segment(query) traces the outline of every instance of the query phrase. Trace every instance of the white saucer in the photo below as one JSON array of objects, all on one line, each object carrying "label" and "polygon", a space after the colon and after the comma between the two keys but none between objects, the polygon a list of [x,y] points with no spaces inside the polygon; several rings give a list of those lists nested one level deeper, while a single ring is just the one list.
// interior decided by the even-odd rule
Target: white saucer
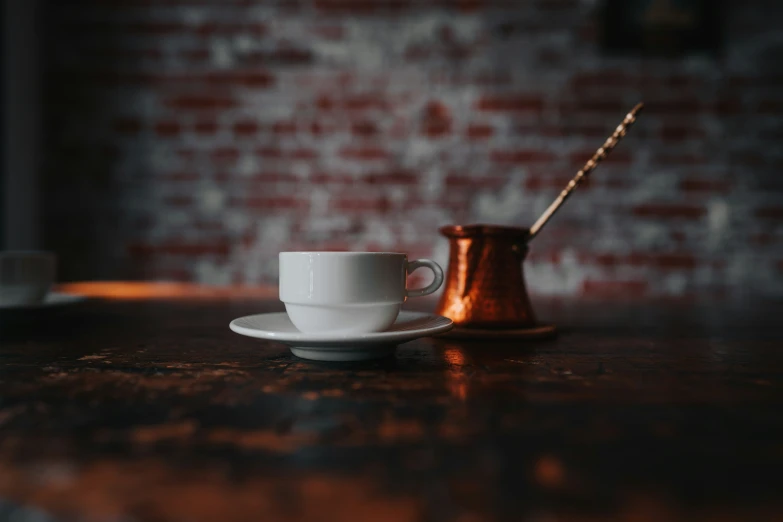
[{"label": "white saucer", "polygon": [[55,292],[49,292],[41,302],[30,304],[21,305],[17,304],[12,305],[0,303],[0,311],[13,310],[34,310],[51,308],[69,305],[82,302],[88,299],[87,296]]},{"label": "white saucer", "polygon": [[449,331],[453,326],[452,320],[441,316],[417,312],[401,311],[394,324],[387,331],[353,335],[323,335],[302,333],[294,327],[286,313],[271,313],[248,316],[233,320],[229,325],[231,330],[242,335],[276,341],[289,345],[293,354],[300,358],[324,361],[354,361],[367,360],[385,357],[392,354],[397,345],[419,338]]}]

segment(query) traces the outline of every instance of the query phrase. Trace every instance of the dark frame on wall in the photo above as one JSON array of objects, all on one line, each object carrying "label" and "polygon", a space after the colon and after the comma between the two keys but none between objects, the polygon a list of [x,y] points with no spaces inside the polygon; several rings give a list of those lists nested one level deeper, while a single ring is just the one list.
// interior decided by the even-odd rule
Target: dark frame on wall
[{"label": "dark frame on wall", "polygon": [[700,54],[718,57],[723,52],[723,32],[724,6],[722,0],[604,0],[601,5],[599,17],[599,36],[602,53],[610,55],[624,55],[673,57],[691,54]]}]

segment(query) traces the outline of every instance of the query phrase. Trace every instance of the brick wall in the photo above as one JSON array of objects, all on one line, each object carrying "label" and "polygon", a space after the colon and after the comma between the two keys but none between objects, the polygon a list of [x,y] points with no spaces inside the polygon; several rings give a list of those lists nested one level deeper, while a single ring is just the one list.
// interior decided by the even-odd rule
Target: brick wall
[{"label": "brick wall", "polygon": [[61,254],[65,279],[120,278],[184,279],[212,283],[275,281],[278,251],[298,249],[397,250],[446,262],[446,243],[436,228],[453,222],[530,225],[636,101],[648,103],[642,118],[613,155],[575,195],[534,242],[526,266],[529,288],[539,294],[713,295],[783,293],[783,81],[783,46],[778,27],[783,4],[767,0],[731,1],[726,22],[726,51],[720,59],[692,57],[674,60],[603,57],[597,48],[596,0],[276,0],[136,0],[51,2],[47,10],[46,143],[47,242]]}]

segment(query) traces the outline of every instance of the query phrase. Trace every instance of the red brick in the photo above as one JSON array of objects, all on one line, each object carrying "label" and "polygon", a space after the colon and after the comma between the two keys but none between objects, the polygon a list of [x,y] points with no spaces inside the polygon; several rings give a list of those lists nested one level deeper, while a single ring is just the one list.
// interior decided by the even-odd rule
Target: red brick
[{"label": "red brick", "polygon": [[634,266],[650,266],[662,269],[692,269],[696,267],[697,261],[693,255],[681,253],[658,254],[644,253],[632,253],[624,262],[629,265]]},{"label": "red brick", "polygon": [[642,204],[633,208],[633,214],[639,217],[665,219],[672,218],[687,219],[692,220],[700,218],[706,215],[706,208],[686,205],[666,204]]},{"label": "red brick", "polygon": [[610,135],[612,131],[611,127],[588,123],[582,123],[568,122],[561,125],[558,133],[552,133],[554,137],[562,136],[594,138],[598,139],[602,138],[604,139]]},{"label": "red brick", "polygon": [[381,12],[396,11],[408,8],[411,4],[411,0],[315,0],[315,7],[319,10],[332,13],[359,14],[367,14],[377,12]]},{"label": "red brick", "polygon": [[231,204],[248,208],[268,210],[287,210],[306,209],[309,205],[309,201],[298,198],[294,196],[250,196],[242,199],[232,199]]},{"label": "red brick", "polygon": [[783,219],[783,206],[766,206],[768,207],[763,207],[756,210],[755,215],[757,218],[779,220]]},{"label": "red brick", "polygon": [[672,230],[669,236],[673,239],[672,240],[678,243],[682,243],[686,241],[687,240],[687,236],[683,231],[677,230]]},{"label": "red brick", "polygon": [[553,125],[542,125],[516,124],[513,130],[515,134],[530,136],[535,135],[553,138],[569,137],[570,135],[561,127]]},{"label": "red brick", "polygon": [[318,154],[315,150],[306,148],[282,149],[278,147],[260,147],[256,149],[256,154],[264,158],[277,159],[296,159],[300,160],[317,158]]},{"label": "red brick", "polygon": [[654,257],[654,265],[662,269],[694,269],[697,265],[697,260],[694,255],[686,254],[660,254]]},{"label": "red brick", "polygon": [[389,110],[390,104],[378,93],[374,94],[356,95],[344,98],[339,104],[343,109],[351,111],[380,110]]},{"label": "red brick", "polygon": [[333,124],[316,121],[311,123],[309,127],[310,132],[314,135],[321,135],[333,133],[338,130],[338,126]]},{"label": "red brick", "polygon": [[489,2],[488,0],[443,0],[447,7],[455,9],[464,12],[474,12],[482,8],[486,7]]},{"label": "red brick", "polygon": [[371,212],[384,213],[388,212],[391,206],[388,198],[382,196],[368,199],[353,197],[347,197],[337,198],[331,202],[331,207],[337,211],[354,213],[352,212],[364,213]]},{"label": "red brick", "polygon": [[398,185],[412,185],[418,182],[418,176],[412,172],[404,171],[393,171],[391,172],[375,173],[364,176],[360,179],[369,184]]},{"label": "red brick", "polygon": [[543,110],[544,102],[541,97],[533,95],[516,95],[514,96],[486,96],[481,98],[477,104],[478,110],[491,111],[514,112],[532,112],[539,113]]},{"label": "red brick", "polygon": [[540,163],[547,163],[555,161],[556,157],[554,154],[544,151],[528,149],[521,149],[517,150],[495,150],[490,153],[490,158],[493,162],[501,164],[517,164]]},{"label": "red brick", "polygon": [[728,193],[731,187],[731,183],[725,180],[711,180],[696,178],[687,178],[680,181],[679,186],[680,190],[688,192],[699,192],[722,193]]},{"label": "red brick", "polygon": [[456,44],[452,44],[447,47],[443,52],[446,58],[452,61],[456,61],[465,60],[469,58],[476,53],[474,47],[467,45]]},{"label": "red brick", "polygon": [[451,132],[452,120],[450,109],[445,104],[436,101],[432,101],[425,106],[421,124],[422,126],[422,133],[429,137],[433,138],[440,137]]},{"label": "red brick", "polygon": [[678,153],[662,152],[651,158],[659,164],[668,165],[680,166],[703,165],[709,162],[708,157],[702,154]]},{"label": "red brick", "polygon": [[312,51],[305,49],[283,47],[272,50],[257,50],[245,52],[242,57],[243,64],[248,65],[254,65],[266,67],[273,66],[286,66],[307,65],[313,62],[314,58]]},{"label": "red brick", "polygon": [[526,259],[527,262],[536,263],[546,263],[556,265],[560,264],[562,260],[562,254],[559,250],[541,251],[532,250],[527,254]]},{"label": "red brick", "polygon": [[442,43],[449,44],[454,43],[455,40],[454,31],[452,27],[448,25],[443,25],[437,29],[436,33],[438,37]]},{"label": "red brick", "polygon": [[322,95],[317,98],[315,102],[316,107],[321,110],[327,111],[331,110],[335,107],[335,103],[333,99],[328,96]]},{"label": "red brick", "polygon": [[405,59],[410,62],[417,62],[429,59],[434,54],[434,48],[430,45],[423,43],[413,43],[406,48],[404,55]]},{"label": "red brick", "polygon": [[589,71],[576,73],[571,78],[570,82],[571,89],[577,92],[586,88],[607,88],[616,87],[631,88],[636,87],[639,83],[638,76],[623,70],[601,70],[599,71]]},{"label": "red brick", "polygon": [[135,118],[119,118],[114,121],[113,126],[114,129],[117,133],[127,135],[133,135],[137,134],[141,131],[142,125],[140,120]]},{"label": "red brick", "polygon": [[297,131],[297,123],[294,121],[276,121],[272,126],[272,132],[276,134],[295,134]]},{"label": "red brick", "polygon": [[483,71],[470,75],[459,75],[455,77],[453,73],[445,78],[452,84],[463,84],[484,87],[498,87],[507,86],[513,83],[513,76],[507,71]]},{"label": "red brick", "polygon": [[696,89],[704,85],[704,81],[700,78],[691,75],[674,73],[659,75],[641,74],[636,72],[619,69],[604,69],[604,70],[581,72],[574,75],[569,83],[571,88],[575,93],[585,89],[609,88],[638,89],[643,88],[647,90],[657,89],[666,92],[676,92],[686,89]]},{"label": "red brick", "polygon": [[277,147],[260,147],[256,149],[256,154],[262,157],[267,158],[283,158],[284,154],[283,150]]},{"label": "red brick", "polygon": [[494,133],[494,129],[491,125],[476,124],[472,124],[467,127],[466,132],[466,137],[471,140],[484,140],[490,138]]},{"label": "red brick", "polygon": [[288,155],[291,159],[302,160],[310,159],[314,159],[318,157],[318,153],[313,149],[301,148],[297,148],[289,151]]},{"label": "red brick", "polygon": [[434,201],[426,200],[417,197],[413,197],[405,200],[403,204],[403,210],[411,211],[423,208],[439,208],[450,212],[454,217],[455,221],[460,222],[468,218],[467,214],[470,208],[471,202],[471,193],[467,190],[453,190],[442,194],[441,197]]},{"label": "red brick", "polygon": [[351,130],[354,135],[362,137],[370,137],[374,136],[378,134],[378,129],[376,125],[372,122],[368,121],[361,121],[353,124]]},{"label": "red brick", "polygon": [[237,101],[232,97],[215,95],[184,95],[172,98],[166,101],[166,105],[172,109],[187,110],[221,110],[233,108],[238,105]]},{"label": "red brick", "polygon": [[703,128],[665,125],[660,131],[661,139],[667,142],[674,142],[674,143],[691,139],[702,139],[706,137],[706,133]]},{"label": "red brick", "polygon": [[[532,191],[546,189],[560,190],[564,189],[571,180],[573,176],[562,176],[530,175],[525,179],[525,188]],[[580,191],[588,190],[592,186],[590,178],[585,178],[578,187]]]},{"label": "red brick", "polygon": [[561,103],[560,112],[564,114],[568,114],[572,112],[607,113],[615,114],[619,118],[630,109],[626,104],[619,100],[591,100],[583,99],[581,100],[569,101]]},{"label": "red brick", "polygon": [[645,111],[655,114],[690,115],[704,112],[706,108],[703,102],[698,97],[693,99],[683,100],[661,101],[653,103],[647,103]]},{"label": "red brick", "polygon": [[[632,184],[626,179],[619,179],[608,177],[604,175],[600,177],[600,183],[605,187],[609,189],[616,190],[623,190],[628,188]],[[591,176],[585,181],[588,183],[594,182],[595,178]]]},{"label": "red brick", "polygon": [[333,24],[331,25],[317,25],[311,28],[311,32],[317,37],[332,41],[338,41],[343,39],[345,34],[344,26]]},{"label": "red brick", "polygon": [[154,129],[157,135],[164,137],[171,137],[179,135],[181,128],[180,124],[178,122],[170,121],[162,121],[155,124]]},{"label": "red brick", "polygon": [[343,158],[357,160],[366,160],[370,161],[375,160],[385,160],[389,158],[389,153],[383,149],[375,147],[346,147],[341,149],[339,155]]},{"label": "red brick", "polygon": [[240,71],[213,71],[205,76],[205,81],[210,84],[215,85],[240,85],[245,87],[258,88],[269,87],[275,83],[275,79],[273,75],[267,71],[259,70]]},{"label": "red brick", "polygon": [[265,62],[269,62],[280,65],[297,65],[308,64],[313,61],[313,55],[311,51],[307,49],[302,49],[286,47],[281,47],[271,52],[263,53],[260,57]]},{"label": "red brick", "polygon": [[302,181],[300,177],[291,172],[281,171],[260,171],[249,176],[250,179],[261,184],[278,183],[290,183],[294,184]]},{"label": "red brick", "polygon": [[607,253],[602,253],[594,256],[592,260],[590,260],[588,255],[582,262],[588,263],[591,261],[596,264],[600,266],[607,267],[614,267],[623,263],[623,257],[615,254]]},{"label": "red brick", "polygon": [[465,174],[459,173],[449,173],[445,179],[445,184],[448,189],[498,189],[506,185],[509,181],[507,176],[502,176],[498,175],[492,176],[477,176],[469,173]]},{"label": "red brick", "polygon": [[309,180],[311,184],[344,184],[351,185],[356,183],[356,178],[352,175],[336,173],[317,172],[310,175]]},{"label": "red brick", "polygon": [[251,137],[255,136],[258,132],[259,127],[257,122],[252,120],[247,120],[245,121],[239,121],[234,124],[233,128],[233,132],[235,136],[240,137]]},{"label": "red brick", "polygon": [[[631,164],[633,160],[632,154],[628,151],[615,149],[608,153],[602,163],[618,165],[621,164],[627,166]],[[571,153],[569,156],[569,160],[571,164],[576,169],[580,168],[590,159],[597,149],[597,147],[594,149],[585,149]]]},{"label": "red brick", "polygon": [[640,280],[617,280],[601,281],[588,279],[583,281],[581,291],[583,295],[598,297],[640,297],[645,295],[648,291],[649,285],[648,281]]},{"label": "red brick", "polygon": [[706,80],[700,76],[689,74],[667,73],[660,76],[641,76],[641,81],[639,85],[644,86],[654,86],[668,92],[695,92],[696,90],[704,88],[707,84]]}]

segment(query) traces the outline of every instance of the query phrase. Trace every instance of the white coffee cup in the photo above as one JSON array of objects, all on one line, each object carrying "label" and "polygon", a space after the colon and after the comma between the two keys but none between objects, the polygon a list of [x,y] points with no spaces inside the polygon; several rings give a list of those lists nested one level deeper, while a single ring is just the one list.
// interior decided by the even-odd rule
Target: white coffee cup
[{"label": "white coffee cup", "polygon": [[[294,326],[302,332],[352,335],[386,330],[395,322],[403,302],[409,297],[418,297],[434,293],[443,283],[443,272],[440,266],[433,261],[427,259],[408,261],[407,255],[400,253],[350,252],[280,252],[279,257],[279,295]],[[407,289],[407,276],[419,267],[426,267],[433,271],[434,279],[427,287],[420,289]]]},{"label": "white coffee cup", "polygon": [[0,253],[0,306],[22,306],[36,304],[42,301],[55,281],[56,267],[56,259],[53,253],[39,251],[5,251]]}]

